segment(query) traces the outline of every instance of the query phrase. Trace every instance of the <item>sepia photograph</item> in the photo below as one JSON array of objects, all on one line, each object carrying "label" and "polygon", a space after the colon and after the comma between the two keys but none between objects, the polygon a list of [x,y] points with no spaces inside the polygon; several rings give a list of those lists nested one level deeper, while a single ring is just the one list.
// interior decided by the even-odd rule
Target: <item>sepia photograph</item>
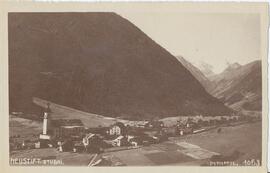
[{"label": "sepia photograph", "polygon": [[220,167],[261,167],[265,156],[263,152],[263,124],[267,115],[267,105],[264,85],[267,77],[263,65],[267,61],[262,50],[264,45],[262,36],[265,32],[261,13],[252,11],[238,12],[225,11],[193,12],[181,10],[161,10],[153,7],[154,10],[119,10],[59,11],[11,11],[7,12],[8,62],[8,140],[9,163],[10,167],[23,166],[67,166],[96,167],[135,166],[139,167],[154,166],[170,166],[179,167],[183,166]]}]

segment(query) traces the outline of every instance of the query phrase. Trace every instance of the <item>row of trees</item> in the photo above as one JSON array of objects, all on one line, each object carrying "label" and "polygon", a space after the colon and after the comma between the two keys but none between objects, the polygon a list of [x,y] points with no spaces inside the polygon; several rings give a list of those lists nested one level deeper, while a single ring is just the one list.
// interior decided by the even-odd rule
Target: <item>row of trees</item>
[{"label": "row of trees", "polygon": [[[194,118],[188,118],[187,122],[185,123],[191,123],[193,124],[193,128],[205,127],[206,126],[211,126],[225,124],[233,123],[235,122],[246,121],[250,122],[255,120],[259,120],[261,118],[259,117],[244,116],[241,116],[237,117],[232,117],[228,118],[222,117],[219,119],[214,119],[206,120],[200,119],[196,122],[192,119]],[[178,123],[180,122],[179,120]]]}]

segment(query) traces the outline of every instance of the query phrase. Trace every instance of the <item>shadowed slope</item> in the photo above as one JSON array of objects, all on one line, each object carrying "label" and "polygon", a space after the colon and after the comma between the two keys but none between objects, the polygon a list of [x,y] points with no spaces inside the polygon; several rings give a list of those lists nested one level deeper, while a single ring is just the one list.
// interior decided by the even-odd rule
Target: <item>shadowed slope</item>
[{"label": "shadowed slope", "polygon": [[115,13],[39,13],[33,14],[27,13],[23,14],[10,13],[9,18],[9,59],[10,91],[10,107],[16,109],[23,106],[31,96],[41,97],[58,103],[85,111],[108,116],[138,119],[157,116],[161,117],[190,114],[190,115],[201,114],[215,115],[230,113],[229,109],[216,99],[208,94],[198,81],[182,65],[177,59],[157,44],[130,22]]}]

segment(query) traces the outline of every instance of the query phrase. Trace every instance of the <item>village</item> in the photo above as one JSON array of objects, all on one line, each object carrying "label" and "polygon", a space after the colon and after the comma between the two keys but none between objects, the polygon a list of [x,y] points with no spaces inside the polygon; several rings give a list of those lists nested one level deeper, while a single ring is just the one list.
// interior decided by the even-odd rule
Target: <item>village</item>
[{"label": "village", "polygon": [[261,22],[265,17],[263,5],[239,12],[237,5],[232,10],[230,5],[220,13],[215,13],[221,8],[210,5],[211,9],[202,8],[198,11],[189,6],[187,10],[172,3],[172,7],[165,7],[160,10],[156,7],[142,8],[131,5],[133,10],[125,10],[121,7],[106,5],[106,9],[84,10],[52,10],[55,12],[31,12],[23,13],[9,10],[6,15],[8,44],[5,46],[8,78],[7,82],[8,98],[4,105],[8,110],[3,111],[8,115],[8,138],[6,143],[10,170],[23,166],[89,166],[107,167],[114,166],[186,166],[263,166],[265,162],[265,123],[267,108],[265,96],[265,56],[261,37],[266,34],[267,27]]},{"label": "village", "polygon": [[[86,127],[80,119],[56,119],[51,116],[52,113],[49,102],[46,109],[43,112],[42,131],[39,135],[35,135],[30,139],[23,139],[18,135],[14,135],[10,136],[10,151],[36,150],[48,148],[54,149],[60,153],[65,153],[92,154],[99,155],[97,154],[128,150],[132,150],[153,145],[157,145],[170,140],[174,138],[189,135],[200,133],[210,130],[216,129],[216,133],[220,133],[222,131],[222,127],[240,125],[244,123],[259,121],[261,117],[243,116],[236,115],[220,117],[205,117],[201,116],[176,118],[170,120],[166,119],[149,121],[122,121],[120,120],[108,126]],[[98,165],[98,163],[92,163],[93,165]],[[18,116],[20,115],[13,114],[13,115]]]}]

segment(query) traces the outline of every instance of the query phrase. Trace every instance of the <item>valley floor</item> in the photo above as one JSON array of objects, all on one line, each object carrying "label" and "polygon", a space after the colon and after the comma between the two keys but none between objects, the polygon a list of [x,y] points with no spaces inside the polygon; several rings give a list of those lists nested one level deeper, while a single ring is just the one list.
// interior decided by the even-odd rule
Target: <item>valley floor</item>
[{"label": "valley floor", "polygon": [[[209,165],[211,158],[215,155],[223,156],[223,161],[230,161],[229,159],[234,153],[238,153],[236,158],[235,156],[233,164],[243,165],[244,161],[253,159],[261,161],[262,138],[261,133],[261,122],[256,122],[230,127],[222,127],[220,133],[218,133],[216,128],[202,133],[194,134],[181,137],[174,137],[163,143],[140,147],[140,148],[103,153],[94,158],[94,154],[65,152],[61,153],[57,152],[55,148],[39,149],[23,150],[10,153],[10,159],[19,158],[38,158],[42,160],[52,160],[61,161],[57,165],[87,166],[93,159],[93,163],[98,160],[101,161],[98,165],[103,166],[143,166],[166,165],[181,165],[185,166],[192,165]],[[35,124],[14,118],[10,120],[10,134],[15,131],[18,132],[18,128],[28,130],[28,137],[31,131],[33,133],[37,132],[37,128]],[[23,136],[23,130],[21,130]]]}]

